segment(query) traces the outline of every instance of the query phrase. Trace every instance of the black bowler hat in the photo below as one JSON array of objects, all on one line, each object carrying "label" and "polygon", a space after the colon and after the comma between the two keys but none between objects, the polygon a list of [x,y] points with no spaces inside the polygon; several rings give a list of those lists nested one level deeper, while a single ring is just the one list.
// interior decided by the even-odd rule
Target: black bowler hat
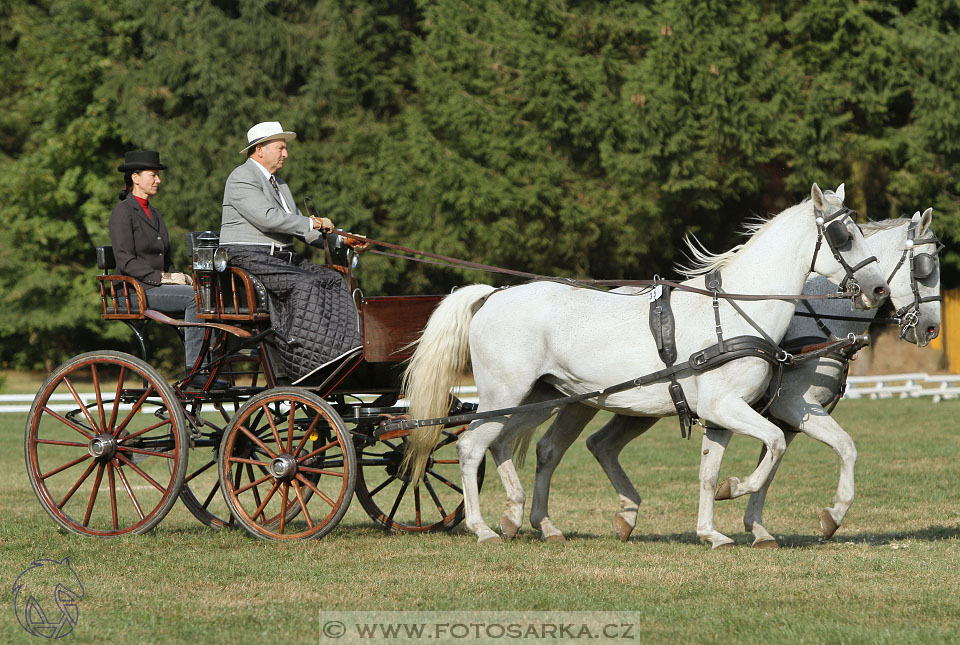
[{"label": "black bowler hat", "polygon": [[168,167],[160,163],[159,154],[157,151],[133,151],[125,153],[125,162],[117,168],[121,172],[133,172],[150,169],[157,170],[164,170]]}]

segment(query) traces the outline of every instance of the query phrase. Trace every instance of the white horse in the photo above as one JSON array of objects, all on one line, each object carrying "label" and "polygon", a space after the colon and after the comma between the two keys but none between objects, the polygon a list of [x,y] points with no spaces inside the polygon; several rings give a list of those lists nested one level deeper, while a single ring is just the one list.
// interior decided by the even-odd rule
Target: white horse
[{"label": "white horse", "polygon": [[[929,208],[921,215],[918,211],[913,218],[866,223],[861,227],[889,282],[892,303],[901,319],[904,338],[923,347],[940,331],[939,270],[935,249],[925,248],[937,242],[930,229],[933,211]],[[824,538],[832,537],[853,501],[856,449],[852,440],[823,408],[839,397],[848,361],[830,355],[785,368],[779,394],[768,410],[784,429],[787,446],[800,431],[833,447],[841,462],[840,480],[833,507],[821,510],[820,522]],[[616,414],[607,424],[588,439],[587,444],[618,492],[622,510],[614,516],[614,528],[621,540],[627,540],[635,525],[640,497],[619,464],[618,456],[624,446],[652,426],[652,420]],[[567,406],[537,444],[537,476],[531,510],[531,524],[548,539],[559,540],[564,538],[546,515],[551,476],[565,451],[597,411],[581,406]],[[710,427],[704,434],[701,464],[701,520],[697,533],[709,539],[715,532],[712,525],[713,499],[730,499],[730,483],[716,488],[722,454],[732,435],[728,430]],[[784,344],[807,338],[806,345],[865,332],[877,311],[869,311],[858,320],[815,320],[798,313],[806,310],[800,309],[789,325]],[[744,520],[745,529],[753,532],[756,547],[777,547],[777,543],[762,525],[761,513],[770,480],[750,497]],[[811,304],[817,315],[845,316],[843,302],[823,300]],[[836,285],[821,277],[814,277],[804,286],[804,294],[824,294],[836,291]],[[910,254],[927,254],[926,258],[916,262]],[[770,381],[771,395],[776,391],[776,379]],[[732,543],[713,540],[714,547]]]},{"label": "white horse", "polygon": [[[404,376],[406,393],[411,402],[410,415],[416,419],[431,419],[447,413],[450,388],[471,363],[478,391],[480,412],[493,412],[566,395],[586,394],[658,371],[663,367],[648,328],[648,300],[545,281],[499,291],[487,285],[468,286],[446,297],[431,316]],[[788,209],[757,229],[746,243],[722,255],[723,287],[729,293],[768,294],[798,294],[810,270],[836,282],[846,277],[852,264],[860,292],[854,303],[859,308],[877,308],[888,295],[888,287],[859,230],[842,204],[842,192],[824,194],[814,183],[810,200]],[[785,448],[784,432],[749,406],[766,391],[772,366],[759,358],[744,358],[700,374],[687,370],[677,375],[693,412],[712,423],[761,440],[768,450],[765,457],[739,487],[739,493],[755,493],[766,482]],[[507,493],[507,508],[500,520],[505,535],[513,535],[521,524],[525,497],[510,456],[511,441],[522,441],[555,412],[554,408],[494,415],[473,422],[457,443],[463,485],[466,525],[483,542],[500,538],[482,521],[476,473],[488,447],[491,451]],[[676,343],[680,360],[717,343],[711,298],[677,289],[671,300],[678,325]],[[589,399],[589,406],[636,416],[659,417],[677,414],[665,381]],[[776,342],[783,337],[794,311],[794,302],[774,299],[741,302],[741,311]],[[406,464],[411,467],[415,482],[423,471],[442,429],[434,425],[411,430]],[[725,338],[760,333],[725,300],[719,306]],[[826,221],[832,229],[826,236],[832,248],[814,252]],[[683,284],[703,289],[706,280],[700,276]],[[711,539],[729,539],[718,534]]]}]

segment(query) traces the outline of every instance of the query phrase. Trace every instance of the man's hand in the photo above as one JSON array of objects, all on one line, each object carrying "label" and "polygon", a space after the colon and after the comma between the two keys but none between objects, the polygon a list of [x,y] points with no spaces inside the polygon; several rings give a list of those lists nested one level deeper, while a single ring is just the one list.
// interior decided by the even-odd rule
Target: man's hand
[{"label": "man's hand", "polygon": [[311,218],[313,228],[322,232],[327,233],[334,229],[334,224],[329,218],[312,216]]},{"label": "man's hand", "polygon": [[367,249],[371,246],[371,242],[363,240],[347,237],[345,236],[341,236],[345,244],[352,249],[357,252],[363,251]]}]

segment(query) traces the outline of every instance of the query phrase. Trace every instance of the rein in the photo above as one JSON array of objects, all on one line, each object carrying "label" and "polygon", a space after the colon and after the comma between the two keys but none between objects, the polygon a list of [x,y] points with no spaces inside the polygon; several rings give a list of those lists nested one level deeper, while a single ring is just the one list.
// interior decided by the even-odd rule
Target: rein
[{"label": "rein", "polygon": [[[552,281],[576,287],[595,289],[606,286],[624,286],[655,287],[661,285],[682,291],[713,297],[715,292],[660,278],[641,280],[582,280],[549,276],[502,268],[409,248],[343,231],[335,230],[336,234],[363,244],[382,247],[422,257],[414,257],[370,249],[364,252],[393,258],[455,268],[463,268],[542,281]],[[845,299],[857,296],[859,292],[857,288],[852,291],[840,291],[828,294],[754,294],[720,293],[718,297],[730,300],[753,301],[771,300],[800,301],[810,300]],[[638,294],[614,294],[632,296]]]}]

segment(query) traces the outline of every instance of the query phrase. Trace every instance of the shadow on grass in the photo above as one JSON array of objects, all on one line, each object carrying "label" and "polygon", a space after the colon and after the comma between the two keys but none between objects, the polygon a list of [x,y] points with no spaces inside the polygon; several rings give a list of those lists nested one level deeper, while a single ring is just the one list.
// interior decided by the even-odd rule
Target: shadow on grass
[{"label": "shadow on grass", "polygon": [[794,535],[776,536],[781,548],[806,548],[831,543],[838,543],[861,544],[881,546],[909,540],[930,541],[937,541],[953,539],[960,539],[960,526],[948,526],[935,525],[913,531],[901,531],[882,533],[873,533],[869,532],[851,535],[845,535],[842,528],[829,540],[824,540],[820,537],[815,535]]}]

